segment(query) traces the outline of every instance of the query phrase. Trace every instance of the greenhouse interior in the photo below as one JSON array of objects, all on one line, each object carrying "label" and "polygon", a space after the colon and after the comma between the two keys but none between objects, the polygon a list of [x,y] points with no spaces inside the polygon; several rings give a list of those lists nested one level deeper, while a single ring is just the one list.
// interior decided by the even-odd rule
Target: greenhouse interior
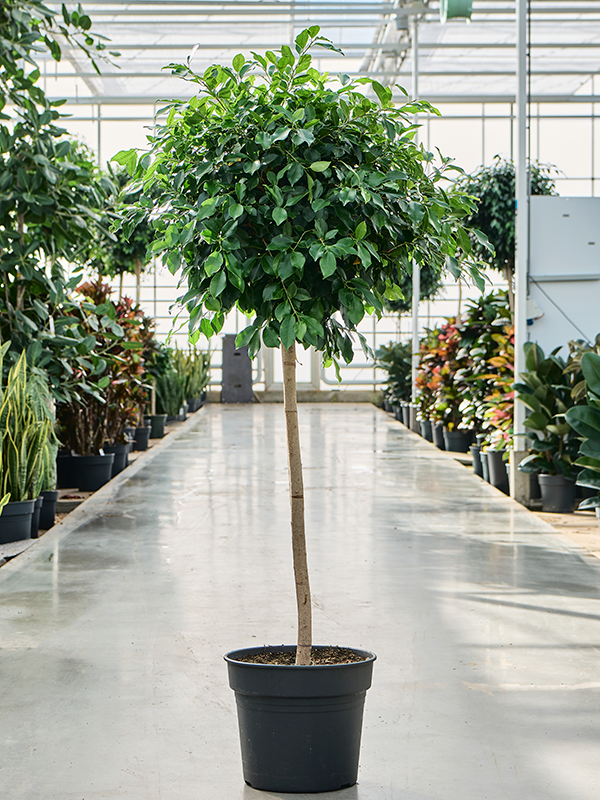
[{"label": "greenhouse interior", "polygon": [[246,800],[314,796],[345,800],[596,800],[600,789],[600,644],[600,371],[600,95],[600,0],[95,0],[83,4],[4,0],[0,10],[0,701],[4,745],[0,783],[5,800]]}]

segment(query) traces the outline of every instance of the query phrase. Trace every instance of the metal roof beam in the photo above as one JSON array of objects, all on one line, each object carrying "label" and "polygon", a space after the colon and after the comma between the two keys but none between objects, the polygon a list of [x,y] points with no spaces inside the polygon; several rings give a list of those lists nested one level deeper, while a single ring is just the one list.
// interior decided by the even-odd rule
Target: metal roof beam
[{"label": "metal roof beam", "polygon": [[[66,98],[68,104],[74,107],[78,106],[113,105],[163,105],[172,101],[187,102],[192,95],[167,99],[160,97],[128,96],[119,96],[106,96],[74,97]],[[495,104],[509,104],[515,102],[515,94],[495,95],[457,95],[432,95],[424,92],[420,98],[434,104],[467,104],[476,103]],[[600,103],[600,95],[531,95],[530,103],[573,104],[588,103],[586,104]],[[50,97],[51,100],[65,99],[64,95],[59,97]]]}]

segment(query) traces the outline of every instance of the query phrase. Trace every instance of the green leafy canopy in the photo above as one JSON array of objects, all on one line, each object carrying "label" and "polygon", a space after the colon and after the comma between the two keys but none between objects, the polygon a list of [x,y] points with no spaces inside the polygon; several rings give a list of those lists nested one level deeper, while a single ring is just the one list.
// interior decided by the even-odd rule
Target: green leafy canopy
[{"label": "green leafy canopy", "polygon": [[[126,167],[144,193],[128,211],[125,230],[132,230],[144,219],[152,219],[158,235],[152,247],[175,274],[180,269],[188,287],[180,302],[189,311],[192,342],[202,333],[209,337],[220,331],[227,313],[236,306],[254,320],[238,335],[238,346],[248,344],[252,356],[261,346],[289,348],[295,341],[322,351],[326,362],[339,357],[352,361],[352,336],[366,313],[382,314],[384,299],[399,300],[402,273],[410,272],[411,260],[459,275],[464,271],[483,287],[478,265],[470,258],[471,244],[462,221],[474,210],[470,198],[451,189],[449,158],[435,165],[433,155],[415,143],[414,113],[434,110],[424,101],[393,107],[390,90],[371,79],[339,75],[336,83],[312,67],[310,49],[316,46],[334,48],[314,26],[297,36],[294,50],[288,46],[247,60],[242,54],[235,56],[232,67],[212,66],[199,76],[187,65],[170,65],[172,73],[199,86],[191,101],[168,104],[166,120],[149,139],[152,149],[139,160],[134,150],[120,152],[114,159]],[[373,91],[375,100],[365,96],[363,86]]]}]

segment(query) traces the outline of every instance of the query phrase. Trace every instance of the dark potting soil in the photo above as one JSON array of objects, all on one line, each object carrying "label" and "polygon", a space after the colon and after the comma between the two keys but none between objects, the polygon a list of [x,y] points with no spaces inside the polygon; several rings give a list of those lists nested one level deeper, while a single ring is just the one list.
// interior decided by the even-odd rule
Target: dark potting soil
[{"label": "dark potting soil", "polygon": [[[332,646],[330,647],[321,647],[312,649],[311,658],[311,665],[321,665],[351,663],[359,662],[367,659],[352,650],[342,647]],[[291,666],[295,665],[295,650],[288,652],[267,651],[248,655],[241,657],[235,660],[246,663],[269,664],[287,666]]]}]

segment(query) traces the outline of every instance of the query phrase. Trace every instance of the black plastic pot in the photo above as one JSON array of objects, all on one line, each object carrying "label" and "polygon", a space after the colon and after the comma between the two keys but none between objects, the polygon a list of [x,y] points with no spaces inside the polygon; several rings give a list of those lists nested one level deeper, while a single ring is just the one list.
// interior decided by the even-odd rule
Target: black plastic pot
[{"label": "black plastic pot", "polygon": [[31,523],[30,538],[38,538],[39,531],[39,527],[40,514],[43,502],[43,498],[40,496],[35,499],[33,512],[31,518]]},{"label": "black plastic pot", "polygon": [[480,451],[480,456],[482,471],[482,476],[485,481],[489,483],[490,481],[489,469],[488,456],[488,452],[483,450]]},{"label": "black plastic pot", "polygon": [[151,430],[151,426],[149,425],[135,428],[134,441],[134,449],[138,451],[144,451],[148,449]]},{"label": "black plastic pot", "polygon": [[439,449],[444,450],[446,449],[445,445],[443,429],[443,424],[440,422],[432,422],[432,441]]},{"label": "black plastic pot", "polygon": [[74,463],[74,457],[70,454],[61,454],[59,453],[57,457],[57,486],[59,489],[66,488],[73,488],[77,486],[77,476]]},{"label": "black plastic pot", "polygon": [[402,421],[405,426],[409,428],[410,426],[410,405],[406,403],[401,405],[402,411]]},{"label": "black plastic pot", "polygon": [[9,502],[3,509],[0,515],[0,544],[29,539],[31,536],[32,515],[34,510],[35,500]]},{"label": "black plastic pot", "polygon": [[370,686],[375,655],[367,651],[356,650],[367,659],[354,663],[317,666],[282,666],[246,663],[235,660],[241,656],[264,651],[294,651],[294,646],[281,646],[270,648],[250,648],[226,653],[230,687],[235,691],[239,723],[244,779],[247,784],[258,790],[288,793],[311,793],[333,791],[356,784],[364,702],[366,691]]},{"label": "black plastic pot", "polygon": [[431,420],[420,420],[421,435],[429,442],[433,442],[432,425]]},{"label": "black plastic pot", "polygon": [[47,530],[53,527],[55,522],[56,504],[59,492],[56,490],[42,490],[41,495],[43,502],[40,513],[39,526],[42,530]]},{"label": "black plastic pot", "polygon": [[111,474],[111,478],[114,477],[122,471],[128,466],[128,455],[130,451],[130,446],[129,442],[124,444],[118,444],[106,446],[103,448],[105,453],[114,455],[113,464]]},{"label": "black plastic pot", "polygon": [[483,477],[482,465],[480,455],[481,451],[481,447],[478,445],[471,445],[469,449],[471,454],[473,458],[473,468],[474,474],[480,477]]},{"label": "black plastic pot", "polygon": [[542,509],[545,512],[556,513],[573,513],[576,504],[575,481],[566,479],[561,475],[538,474],[538,478],[542,497]]},{"label": "black plastic pot", "polygon": [[472,441],[472,431],[464,430],[454,430],[450,431],[444,428],[443,433],[445,448],[447,451],[467,453]]},{"label": "black plastic pot", "polygon": [[77,485],[79,491],[96,491],[107,483],[111,479],[113,463],[115,457],[113,453],[108,453],[104,455],[80,456],[75,456],[75,467],[77,471],[78,481]]},{"label": "black plastic pot", "polygon": [[165,434],[165,425],[167,417],[165,413],[160,415],[153,415],[151,418],[151,427],[150,438],[154,439],[159,438],[163,438]]},{"label": "black plastic pot", "polygon": [[506,451],[504,449],[496,451],[490,450],[487,451],[489,474],[489,482],[498,489],[507,494],[509,493],[509,484],[507,468],[503,457]]}]

